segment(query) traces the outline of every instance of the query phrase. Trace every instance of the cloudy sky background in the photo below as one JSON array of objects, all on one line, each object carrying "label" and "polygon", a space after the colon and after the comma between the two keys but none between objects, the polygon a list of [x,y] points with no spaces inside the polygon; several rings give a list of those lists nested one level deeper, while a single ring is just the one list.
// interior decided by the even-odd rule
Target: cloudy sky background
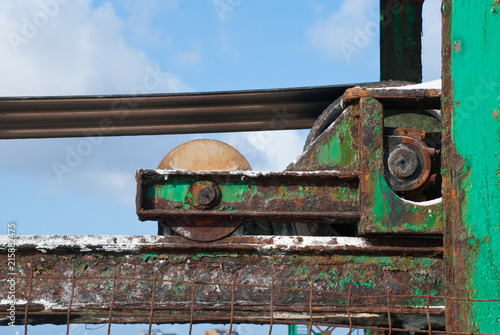
[{"label": "cloudy sky background", "polygon": [[[26,96],[152,93],[254,89],[325,85],[375,81],[379,80],[378,0],[313,0],[309,1],[263,0],[150,0],[146,1],[128,0],[41,0],[0,0],[0,96]],[[53,167],[55,161],[64,164],[69,150],[74,150],[83,139],[0,140],[0,222],[17,221],[19,234],[156,234],[156,224],[152,222],[138,222],[135,212],[135,172],[137,168],[155,168],[164,155],[179,144],[195,138],[214,138],[230,143],[245,155],[255,170],[281,170],[300,153],[308,131],[290,131],[122,137],[108,137],[92,144],[92,150],[72,171],[59,178]],[[424,24],[423,47],[424,81],[440,78],[440,16],[438,0],[427,0],[424,6]],[[161,78],[145,89],[142,83],[152,70]]]}]

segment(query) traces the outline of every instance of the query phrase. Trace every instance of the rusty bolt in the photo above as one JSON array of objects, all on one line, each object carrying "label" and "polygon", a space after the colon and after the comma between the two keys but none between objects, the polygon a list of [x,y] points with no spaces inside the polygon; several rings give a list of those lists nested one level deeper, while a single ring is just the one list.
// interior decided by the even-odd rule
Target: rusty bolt
[{"label": "rusty bolt", "polygon": [[416,172],[419,165],[419,161],[417,156],[414,151],[404,146],[399,146],[390,153],[388,160],[388,166],[390,173],[399,179],[403,179],[407,178],[411,176]]},{"label": "rusty bolt", "polygon": [[190,193],[192,197],[194,204],[198,207],[204,209],[208,209],[216,205],[220,198],[220,190],[215,182],[207,181],[197,181],[191,185],[190,189]]}]

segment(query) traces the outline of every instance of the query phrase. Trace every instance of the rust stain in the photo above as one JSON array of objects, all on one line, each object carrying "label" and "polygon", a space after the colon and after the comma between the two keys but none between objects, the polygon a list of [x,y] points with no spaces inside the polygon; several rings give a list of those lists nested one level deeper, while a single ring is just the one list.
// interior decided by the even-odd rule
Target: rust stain
[{"label": "rust stain", "polygon": [[499,116],[499,113],[500,109],[496,109],[498,110],[494,110],[492,113],[493,118],[496,120],[498,120]]}]

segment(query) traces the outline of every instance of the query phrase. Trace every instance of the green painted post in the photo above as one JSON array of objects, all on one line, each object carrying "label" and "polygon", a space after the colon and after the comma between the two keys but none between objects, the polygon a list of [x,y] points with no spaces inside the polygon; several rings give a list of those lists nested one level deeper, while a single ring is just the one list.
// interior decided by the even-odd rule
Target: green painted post
[{"label": "green painted post", "polygon": [[414,82],[422,82],[421,50],[422,18],[422,12],[423,0],[414,0],[410,1],[402,0],[380,0],[380,50],[381,80],[402,80]]},{"label": "green painted post", "polygon": [[500,299],[500,82],[500,0],[445,0],[443,4],[444,25],[443,30],[443,82],[444,142],[443,163],[445,214],[445,232],[446,294],[466,300],[449,299],[446,304],[447,322],[447,331],[452,332],[500,333],[500,301],[471,301],[467,299]]}]

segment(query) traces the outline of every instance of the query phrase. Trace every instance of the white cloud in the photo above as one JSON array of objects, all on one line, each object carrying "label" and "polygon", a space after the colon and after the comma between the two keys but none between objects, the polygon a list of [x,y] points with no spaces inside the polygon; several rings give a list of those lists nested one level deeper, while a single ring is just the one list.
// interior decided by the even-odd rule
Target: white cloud
[{"label": "white cloud", "polygon": [[286,131],[269,131],[247,132],[239,134],[226,135],[223,140],[233,146],[245,156],[250,163],[253,170],[262,171],[283,171],[302,151],[308,131],[300,131],[288,130]]},{"label": "white cloud", "polygon": [[[368,51],[367,47],[379,42],[379,24],[378,5],[377,1],[365,0],[345,0],[338,10],[329,16],[318,21],[308,30],[308,35],[313,46],[327,58],[332,59],[350,61],[363,54],[363,51]],[[429,81],[441,78],[441,0],[425,0],[423,10],[423,26],[422,49],[423,79]]]},{"label": "white cloud", "polygon": [[115,5],[127,12],[126,25],[127,32],[129,32],[130,38],[141,45],[148,45],[155,46],[162,45],[163,47],[172,45],[171,32],[163,30],[157,24],[157,20],[164,20],[164,13],[178,10],[180,0],[150,0],[146,1],[128,0],[120,0],[114,2]]},{"label": "white cloud", "polygon": [[343,2],[338,11],[332,13],[329,17],[318,20],[308,31],[308,35],[313,46],[317,49],[327,58],[345,60],[349,62],[354,58],[361,54],[366,47],[378,42],[379,20],[377,1],[367,0],[347,0]]},{"label": "white cloud", "polygon": [[94,8],[91,0],[46,0],[38,2],[25,0],[13,2],[6,0],[0,2],[0,30],[3,34],[0,43],[1,56],[0,69],[2,76],[0,83],[1,96],[22,95],[55,95],[90,94],[134,93],[134,88],[142,83],[152,70],[163,74],[149,93],[186,91],[190,88],[173,74],[159,70],[157,64],[143,52],[129,45],[123,35],[124,23],[117,15],[109,2]]}]

